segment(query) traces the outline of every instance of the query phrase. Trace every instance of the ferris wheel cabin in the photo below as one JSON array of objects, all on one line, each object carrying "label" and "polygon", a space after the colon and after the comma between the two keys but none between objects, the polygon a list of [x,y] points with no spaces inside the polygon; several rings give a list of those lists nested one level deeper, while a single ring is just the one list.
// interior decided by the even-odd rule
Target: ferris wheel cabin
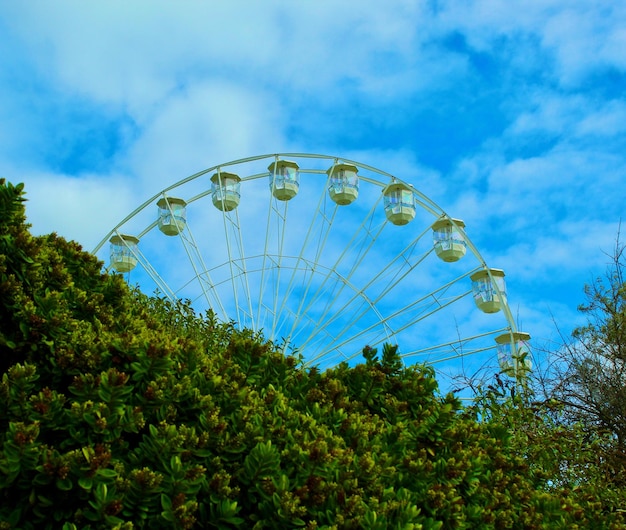
[{"label": "ferris wheel cabin", "polygon": [[240,199],[240,177],[234,173],[218,172],[211,177],[211,184],[212,201],[215,207],[222,211],[232,211],[239,205]]},{"label": "ferris wheel cabin", "polygon": [[462,258],[466,252],[466,243],[464,235],[460,231],[465,225],[462,220],[457,219],[441,218],[432,225],[434,246],[437,256],[445,262],[455,262]]},{"label": "ferris wheel cabin", "polygon": [[267,166],[270,173],[270,188],[274,197],[279,200],[283,201],[287,201],[296,196],[299,190],[299,167],[297,163],[289,160],[278,160]]},{"label": "ferris wheel cabin", "polygon": [[497,345],[498,357],[501,370],[506,373],[518,374],[530,371],[532,367],[528,342],[531,336],[527,333],[521,332],[514,332],[501,335],[495,338]]},{"label": "ferris wheel cabin", "polygon": [[357,172],[357,167],[351,164],[340,163],[333,166],[327,171],[330,180],[329,187],[329,194],[331,199],[338,205],[348,205],[358,198],[358,190],[359,184]]},{"label": "ferris wheel cabin", "polygon": [[384,208],[387,219],[395,225],[405,225],[414,219],[416,210],[415,200],[413,190],[408,186],[400,182],[394,182],[389,184],[383,189],[384,203]]},{"label": "ferris wheel cabin", "polygon": [[134,269],[137,264],[137,247],[139,240],[136,236],[118,234],[120,235],[115,235],[110,238],[110,266],[118,272],[125,273]]},{"label": "ferris wheel cabin", "polygon": [[478,308],[485,313],[497,313],[506,302],[506,288],[504,278],[504,271],[497,269],[483,269],[471,275],[472,287],[474,300]]},{"label": "ferris wheel cabin", "polygon": [[158,212],[158,226],[160,231],[167,236],[174,236],[183,231],[186,225],[186,203],[183,199],[168,197],[163,197],[157,202]]}]

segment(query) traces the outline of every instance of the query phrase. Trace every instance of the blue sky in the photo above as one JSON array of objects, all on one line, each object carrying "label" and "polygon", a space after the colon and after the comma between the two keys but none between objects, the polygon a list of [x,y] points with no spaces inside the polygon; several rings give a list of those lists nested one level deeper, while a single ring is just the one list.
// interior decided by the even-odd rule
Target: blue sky
[{"label": "blue sky", "polygon": [[176,2],[154,1],[0,1],[0,175],[14,182],[26,182],[29,218],[36,233],[56,232],[91,249],[122,218],[164,187],[212,165],[258,154],[288,152],[321,153],[358,160],[408,181],[452,215],[465,221],[470,237],[490,265],[506,270],[511,308],[537,348],[558,344],[557,325],[566,336],[582,320],[576,309],[583,300],[583,285],[604,272],[626,207],[626,3],[605,0],[357,1],[283,1]]}]

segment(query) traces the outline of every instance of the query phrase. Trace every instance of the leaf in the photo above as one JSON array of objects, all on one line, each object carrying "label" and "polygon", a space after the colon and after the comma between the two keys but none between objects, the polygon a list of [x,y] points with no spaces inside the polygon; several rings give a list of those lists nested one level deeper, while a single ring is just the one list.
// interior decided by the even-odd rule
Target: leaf
[{"label": "leaf", "polygon": [[79,477],[78,483],[80,487],[86,490],[90,490],[92,488],[93,484],[93,479],[85,477],[81,477],[80,479]]},{"label": "leaf", "polygon": [[161,494],[161,505],[163,510],[160,515],[167,521],[173,524],[176,520],[175,514],[173,510],[172,501],[169,496],[165,494]]},{"label": "leaf", "polygon": [[69,491],[71,490],[73,486],[72,481],[68,478],[64,478],[66,479],[57,479],[56,484],[57,488],[63,491]]},{"label": "leaf", "polygon": [[280,456],[277,449],[271,444],[271,440],[266,442],[259,442],[250,452],[246,457],[244,461],[244,479],[250,483],[262,478],[271,476],[279,470],[280,464]]},{"label": "leaf", "polygon": [[102,477],[106,479],[113,479],[117,477],[117,473],[115,470],[107,468],[101,468],[97,470],[97,475]]},{"label": "leaf", "polygon": [[165,494],[161,494],[160,498],[161,502],[161,505],[164,510],[167,510],[171,511],[172,509],[172,502],[169,496]]}]

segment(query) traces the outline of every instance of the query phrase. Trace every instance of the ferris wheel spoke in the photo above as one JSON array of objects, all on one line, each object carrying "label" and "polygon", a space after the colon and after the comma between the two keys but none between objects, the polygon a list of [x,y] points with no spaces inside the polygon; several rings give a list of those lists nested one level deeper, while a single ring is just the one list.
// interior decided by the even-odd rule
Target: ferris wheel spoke
[{"label": "ferris wheel spoke", "polygon": [[[328,330],[324,330],[317,334],[314,342],[310,346],[312,352],[325,350],[323,349],[328,349],[328,344],[332,344],[335,340],[335,337]],[[316,319],[308,317],[300,320],[307,329],[316,327],[318,323]],[[339,350],[335,350],[336,354],[346,361],[350,359],[349,355],[338,349]],[[313,362],[318,358],[314,356],[309,361]],[[299,351],[303,348],[297,347]],[[308,361],[307,364],[311,364]]]},{"label": "ferris wheel spoke", "polygon": [[224,212],[222,218],[223,218],[227,259],[228,266],[230,270],[231,285],[233,298],[236,314],[236,320],[239,326],[243,325],[240,312],[238,281],[240,277],[239,271],[237,271],[237,259],[239,256],[234,255],[231,240],[229,228],[231,228],[231,220],[229,215]]},{"label": "ferris wheel spoke", "polygon": [[432,253],[433,249],[431,246],[417,258],[413,260],[411,260],[418,243],[426,233],[426,230],[420,234],[406,247],[372,278],[372,280],[367,284],[366,289],[369,289],[389,276],[391,277],[383,289],[373,301],[376,305],[395,288]]},{"label": "ferris wheel spoke", "polygon": [[151,264],[150,262],[137,246],[131,250],[131,251],[135,258],[142,268],[152,280],[155,284],[158,290],[159,290],[171,301],[176,301],[177,297],[166,281],[162,278]]},{"label": "ferris wheel spoke", "polygon": [[[467,277],[469,274],[463,274],[455,279],[440,286],[436,289],[425,295],[404,306],[401,306],[388,317],[387,320],[392,319],[402,314],[406,314],[410,311],[426,306],[432,305],[436,308],[435,311],[439,310],[471,294],[472,290],[464,290],[459,294],[444,298],[444,296],[453,285],[457,285],[459,281]],[[417,315],[421,315],[424,311],[419,311]],[[428,315],[432,314],[431,311]]]},{"label": "ferris wheel spoke", "polygon": [[[348,319],[347,324],[335,334],[338,339],[345,336],[349,333],[349,338],[332,345],[336,348],[342,347],[355,339],[365,335],[383,324],[389,328],[392,334],[397,334],[415,325],[419,322],[431,316],[461,299],[469,295],[472,291],[467,291],[458,295],[446,298],[434,296],[439,293],[443,295],[454,282],[450,282],[439,289],[411,303],[399,308],[394,312],[385,317],[380,317],[379,321],[374,323],[362,330],[353,330],[351,326],[351,321],[360,321],[367,312],[367,309],[352,319]],[[368,344],[373,347],[376,346],[388,338],[381,335],[380,341]],[[402,316],[404,321],[396,326],[393,325],[395,320]],[[411,318],[406,319],[406,315],[410,312],[414,313]],[[323,352],[319,355],[324,355],[329,352]]]},{"label": "ferris wheel spoke", "polygon": [[[267,216],[263,256],[263,264],[261,270],[261,278],[259,288],[259,304],[271,308],[269,313],[271,317],[270,340],[274,338],[277,315],[277,308],[279,296],[281,263],[282,259],[287,215],[288,201],[284,200],[278,200],[275,196],[275,182],[270,180],[271,184],[270,188],[269,205]],[[265,301],[269,280],[266,271],[270,270],[273,280],[269,286],[269,305]],[[261,329],[265,327],[261,319],[261,312],[257,311],[256,328]],[[273,164],[278,164],[279,160],[276,156]]]},{"label": "ferris wheel spoke", "polygon": [[[315,328],[310,334],[304,342],[304,347],[310,347],[314,349],[312,345],[317,343],[318,333],[326,333],[333,338],[332,342],[326,345],[324,350],[315,356],[316,359],[327,354],[333,349],[340,349],[348,344],[366,336],[374,330],[378,329],[381,337],[388,339],[393,333],[388,323],[375,306],[367,297],[365,293],[360,291],[360,303],[344,307],[353,312],[347,315],[348,311],[344,311],[341,319],[334,319],[333,322],[324,322],[324,324]],[[369,313],[376,315],[375,323],[360,330],[355,327],[354,323],[359,321],[362,317]],[[349,339],[342,339],[349,332],[350,332]],[[338,328],[330,324],[337,324],[342,327]]]},{"label": "ferris wheel spoke", "polygon": [[276,217],[276,243],[277,247],[276,258],[276,263],[274,269],[275,275],[274,288],[272,294],[272,307],[271,338],[273,341],[275,339],[276,327],[280,319],[280,314],[278,310],[280,302],[281,278],[283,267],[284,245],[287,214],[289,204],[286,200],[281,204],[282,212],[280,210],[276,199],[272,199],[273,207],[278,214]]},{"label": "ferris wheel spoke", "polygon": [[[394,332],[401,332],[405,330],[428,317],[432,316],[443,309],[468,296],[472,292],[467,290],[467,292],[444,299],[434,299],[434,302],[427,304],[423,310],[417,313],[414,318],[407,320],[404,324],[394,328]],[[392,315],[388,319],[389,321],[397,317],[414,308],[410,306],[406,306]]]},{"label": "ferris wheel spoke", "polygon": [[[345,246],[343,250],[333,265],[328,268],[326,275],[321,282],[318,288],[306,306],[301,312],[305,314],[309,312],[313,306],[319,303],[320,299],[325,300],[324,304],[324,308],[319,319],[321,323],[324,322],[328,314],[332,311],[332,307],[336,300],[341,294],[355,272],[364,259],[384,227],[386,223],[381,223],[375,232],[371,230],[371,226],[376,210],[377,203],[371,209]],[[353,262],[345,275],[340,273],[342,263],[346,260],[349,255],[349,250],[354,246],[359,246]],[[329,283],[338,279],[342,280],[338,283],[334,283],[339,286],[336,290],[333,288],[329,291],[325,290]],[[311,338],[309,337],[303,345],[304,348]],[[326,295],[330,292],[332,296]],[[370,227],[366,228],[368,224]]]},{"label": "ferris wheel spoke", "polygon": [[[365,246],[346,278],[341,277],[340,287],[333,296],[328,296],[326,308],[320,319],[324,324],[317,331],[330,327],[340,320],[347,322],[359,321],[364,315],[373,310],[380,299],[397,285],[399,281],[397,277],[402,268],[407,264],[409,269],[400,279],[404,277],[413,268],[405,255],[408,249],[412,249],[421,237],[421,235],[413,241],[413,244],[406,248],[377,273],[372,278],[365,286],[359,289],[352,288],[353,295],[340,306],[334,305],[336,299],[346,287],[350,285],[350,277],[365,258],[372,245]],[[371,287],[380,281],[388,274],[395,263],[400,263],[400,267],[395,274],[396,278],[391,280],[376,300],[372,300],[367,292]],[[362,302],[363,311],[352,318],[345,318],[345,313],[359,298]],[[350,323],[334,336],[337,340],[351,328]],[[416,263],[420,263],[428,253],[427,251]],[[386,324],[385,320],[380,317],[380,323]],[[391,329],[384,336],[389,337]],[[370,332],[373,326],[366,329]],[[373,235],[368,230],[366,234]]]},{"label": "ferris wheel spoke", "polygon": [[[373,276],[368,283],[359,290],[354,292],[352,296],[341,306],[335,309],[333,315],[326,320],[325,326],[333,325],[337,320],[342,319],[343,312],[359,298],[364,298],[364,293],[371,291],[378,283],[382,283],[390,275],[391,279],[384,286],[376,298],[366,297],[370,300],[369,305],[374,306],[377,304],[395,288],[399,285],[402,280],[414,269],[421,264],[424,259],[432,252],[432,248],[428,250],[419,257],[415,261],[411,262],[407,253],[412,254],[416,244],[420,240],[424,233],[422,233],[407,247],[394,258],[382,269]],[[359,319],[371,309],[366,306],[363,313],[356,318]],[[394,271],[393,267],[394,265],[398,265]]]},{"label": "ferris wheel spoke", "polygon": [[269,200],[269,207],[266,222],[266,226],[264,244],[264,250],[262,258],[261,275],[259,285],[258,304],[256,318],[256,324],[255,328],[259,330],[263,328],[261,317],[262,317],[262,311],[265,306],[265,300],[264,296],[266,287],[267,263],[269,260],[268,252],[270,235],[271,235],[271,215],[273,206],[271,197]]},{"label": "ferris wheel spoke", "polygon": [[425,358],[432,357],[435,352],[447,352],[454,351],[455,353],[446,357],[437,357],[429,359],[431,363],[448,361],[460,357],[468,356],[477,353],[495,349],[495,343],[488,346],[478,346],[471,349],[465,349],[467,345],[477,340],[506,332],[510,328],[502,328],[491,331],[466,337],[460,337],[453,341],[446,342],[401,354],[401,358]]},{"label": "ferris wheel spoke", "polygon": [[[245,253],[241,223],[239,216],[238,209],[228,211],[224,207],[223,216],[223,220],[229,267],[234,299],[237,313],[237,322],[242,326],[248,325],[253,326],[254,311],[252,307],[252,295],[247,267],[247,261]],[[238,302],[243,298],[243,303]]]},{"label": "ferris wheel spoke", "polygon": [[[315,264],[319,263],[329,237],[337,211],[338,207],[334,202],[329,215],[326,208],[327,188],[323,187],[315,212],[310,222],[291,276],[284,294],[280,310],[281,314],[289,306],[298,276],[302,278],[299,286],[300,294],[291,328],[287,334],[287,342],[292,337],[300,322],[299,315],[308,315],[303,308],[318,272]],[[307,252],[310,247],[313,257],[311,261],[306,258]],[[304,265],[305,274],[299,274],[302,265]]]},{"label": "ferris wheel spoke", "polygon": [[227,312],[217,291],[215,290],[214,285],[190,227],[187,225],[186,229],[179,232],[179,237],[194,272],[194,278],[199,284],[202,291],[202,294],[210,308],[218,310],[222,318],[227,319]]}]

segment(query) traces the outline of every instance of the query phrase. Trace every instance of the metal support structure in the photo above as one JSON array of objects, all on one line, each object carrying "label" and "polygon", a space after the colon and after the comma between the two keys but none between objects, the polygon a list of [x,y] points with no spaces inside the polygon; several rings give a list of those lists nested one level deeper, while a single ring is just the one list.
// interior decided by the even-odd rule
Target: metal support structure
[{"label": "metal support structure", "polygon": [[[112,229],[93,251],[96,255],[112,236],[124,232],[137,234],[139,245],[134,254],[145,275],[170,299],[189,297],[194,305],[213,310],[221,320],[259,331],[286,350],[297,348],[309,363],[324,363],[326,359],[352,360],[365,345],[375,346],[385,342],[399,343],[404,358],[428,357],[428,362],[443,362],[496,350],[493,330],[510,334],[512,342],[519,334],[510,307],[481,254],[468,237],[464,223],[449,216],[423,192],[394,175],[359,162],[335,156],[297,153],[259,155],[216,165],[176,182],[145,201]],[[170,262],[162,256],[174,251],[167,242],[154,240],[156,221],[148,215],[157,200],[174,194],[196,214],[178,234],[183,250],[178,270],[156,270]],[[492,317],[468,317],[469,274],[485,269],[502,304],[501,312]],[[448,263],[437,259],[426,233],[441,219],[462,236],[467,252]],[[383,193],[392,183],[412,194],[416,209],[415,218],[405,215],[395,227],[382,211]],[[358,174],[359,191],[354,200],[334,203],[329,194],[329,183],[336,166],[354,168]],[[299,182],[280,195],[267,187],[271,172],[279,167],[298,172]],[[240,201],[237,187],[228,204],[207,200],[211,195],[210,175],[219,186],[222,173],[242,189]],[[457,333],[455,339],[437,341],[436,328],[440,334]],[[191,226],[202,234],[199,241],[194,237]],[[470,328],[474,319],[479,328],[474,334]],[[194,208],[200,200],[207,210]]]}]

